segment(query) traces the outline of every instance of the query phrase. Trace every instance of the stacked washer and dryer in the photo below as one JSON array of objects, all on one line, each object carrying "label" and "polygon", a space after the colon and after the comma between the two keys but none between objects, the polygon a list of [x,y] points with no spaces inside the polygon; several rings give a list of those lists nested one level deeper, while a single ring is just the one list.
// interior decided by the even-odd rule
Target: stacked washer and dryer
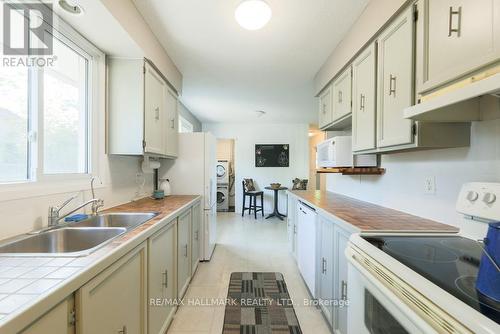
[{"label": "stacked washer and dryer", "polygon": [[230,193],[229,195],[230,180],[229,175],[230,177],[230,168],[228,160],[219,160],[217,163],[217,211],[221,212],[225,212],[229,211],[229,201]]}]

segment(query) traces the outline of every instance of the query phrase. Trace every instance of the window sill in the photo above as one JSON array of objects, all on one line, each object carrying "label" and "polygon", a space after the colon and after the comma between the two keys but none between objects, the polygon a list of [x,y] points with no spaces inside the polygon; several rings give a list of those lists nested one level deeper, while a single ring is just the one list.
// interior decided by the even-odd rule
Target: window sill
[{"label": "window sill", "polygon": [[[74,180],[68,181],[70,180],[62,181],[60,180],[52,182],[31,182],[12,184],[6,184],[0,185],[0,202],[4,202],[24,199],[58,194],[90,190],[90,179],[85,178],[85,179]],[[104,188],[105,186],[96,182],[95,189]]]}]

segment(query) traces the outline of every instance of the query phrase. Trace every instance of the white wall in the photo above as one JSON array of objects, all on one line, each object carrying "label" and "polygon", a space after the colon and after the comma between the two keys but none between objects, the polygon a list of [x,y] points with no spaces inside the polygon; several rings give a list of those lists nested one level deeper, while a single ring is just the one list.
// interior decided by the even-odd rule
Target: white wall
[{"label": "white wall", "polygon": [[[308,124],[248,124],[208,123],[203,125],[203,131],[208,131],[214,134],[218,138],[235,139],[235,170],[236,178],[235,187],[236,195],[235,204],[237,212],[241,210],[242,200],[242,188],[241,184],[242,178],[253,178],[261,189],[273,182],[278,182],[285,186],[290,187],[292,179],[296,177],[303,178],[307,178],[308,174]],[[255,158],[254,156],[255,144],[290,144],[290,167],[286,168],[259,168],[255,167]],[[270,213],[273,207],[272,196],[272,192],[265,190],[265,212]],[[282,191],[280,198],[280,209],[282,213],[286,212],[286,197]]]},{"label": "white wall", "polygon": [[[382,167],[387,169],[386,174],[381,176],[353,176],[327,175],[327,190],[343,194],[363,200],[448,224],[460,226],[461,216],[455,212],[455,203],[462,183],[477,181],[486,182],[500,182],[500,120],[493,121],[476,122],[472,124],[471,146],[467,148],[433,150],[417,152],[410,152],[386,155],[382,155]],[[424,179],[429,176],[436,178],[436,194],[430,195],[424,193]]]}]

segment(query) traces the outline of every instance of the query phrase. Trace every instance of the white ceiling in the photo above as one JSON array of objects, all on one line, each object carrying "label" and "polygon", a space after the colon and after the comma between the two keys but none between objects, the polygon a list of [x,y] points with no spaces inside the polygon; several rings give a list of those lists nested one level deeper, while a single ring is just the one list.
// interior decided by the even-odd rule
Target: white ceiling
[{"label": "white ceiling", "polygon": [[[267,0],[273,11],[273,18],[262,30],[248,31],[240,27],[234,19],[234,11],[241,0],[133,0],[183,75],[183,91],[182,102],[203,122],[300,122],[317,123],[317,117],[312,78],[360,14],[369,0]],[[259,118],[255,110],[263,110],[267,113]]]}]

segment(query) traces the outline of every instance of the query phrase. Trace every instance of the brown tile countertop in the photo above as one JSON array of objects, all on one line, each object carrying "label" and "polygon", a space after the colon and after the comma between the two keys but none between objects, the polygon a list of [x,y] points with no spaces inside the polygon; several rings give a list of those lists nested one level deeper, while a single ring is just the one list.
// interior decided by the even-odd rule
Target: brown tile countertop
[{"label": "brown tile countertop", "polygon": [[360,232],[426,232],[433,233],[448,232],[455,233],[460,230],[455,227],[387,208],[331,192],[323,191],[298,191],[294,190],[289,192],[314,207],[319,208],[326,212],[331,214],[360,230]]},{"label": "brown tile countertop", "polygon": [[158,216],[118,237],[89,255],[80,257],[30,256],[0,256],[0,334],[17,333],[86,283],[120,258],[144,242],[152,235],[162,228],[172,223],[174,218],[193,205],[199,200],[201,196],[175,195],[162,200],[155,200],[146,198],[107,209],[102,212],[159,212]]}]

